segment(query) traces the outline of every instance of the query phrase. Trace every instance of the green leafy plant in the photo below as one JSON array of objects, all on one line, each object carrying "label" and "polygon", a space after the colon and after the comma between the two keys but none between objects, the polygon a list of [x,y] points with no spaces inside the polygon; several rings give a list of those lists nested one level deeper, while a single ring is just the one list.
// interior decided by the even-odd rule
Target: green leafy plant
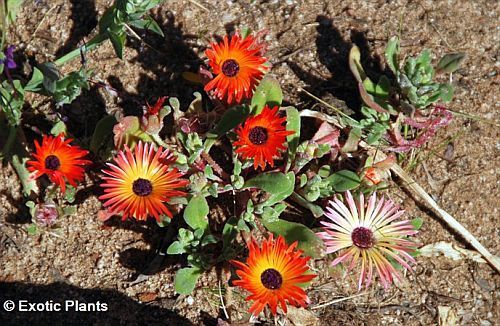
[{"label": "green leafy plant", "polygon": [[[371,145],[379,144],[383,140],[386,144],[389,139],[394,142],[395,148],[404,150],[419,146],[424,143],[433,132],[428,133],[419,139],[415,132],[410,132],[408,125],[421,129],[425,128],[433,130],[436,125],[444,123],[448,119],[445,115],[439,123],[435,120],[431,122],[431,114],[423,111],[438,101],[449,102],[453,96],[453,86],[449,83],[440,83],[435,80],[436,71],[432,65],[431,52],[426,50],[416,57],[409,57],[403,62],[399,61],[400,49],[398,37],[392,37],[386,46],[385,55],[387,64],[395,76],[395,80],[391,80],[386,76],[382,76],[376,84],[366,74],[361,64],[359,50],[356,45],[350,50],[349,63],[352,72],[358,82],[358,87],[363,103],[360,113],[365,117],[358,122],[344,119],[345,123],[353,127],[361,129],[367,143]],[[465,55],[457,53],[444,56],[438,64],[438,71],[451,73],[456,70],[463,59]],[[414,117],[419,117],[421,123],[414,123]],[[404,128],[404,136],[399,136],[401,128]],[[405,138],[416,140],[412,143]],[[393,138],[387,136],[391,134]]]}]

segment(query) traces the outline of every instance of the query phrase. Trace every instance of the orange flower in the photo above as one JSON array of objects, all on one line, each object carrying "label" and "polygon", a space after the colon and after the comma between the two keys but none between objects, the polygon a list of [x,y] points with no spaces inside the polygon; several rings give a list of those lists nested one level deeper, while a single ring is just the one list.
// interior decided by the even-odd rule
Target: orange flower
[{"label": "orange flower", "polygon": [[46,174],[52,182],[60,186],[63,193],[66,191],[66,181],[75,188],[78,182],[84,180],[84,167],[92,162],[82,159],[88,154],[88,150],[83,150],[78,146],[70,146],[71,139],[64,139],[64,136],[61,134],[55,137],[44,135],[42,141],[42,145],[35,141],[36,152],[32,154],[33,160],[27,162],[28,170],[35,173],[34,178],[36,179],[44,174]]},{"label": "orange flower", "polygon": [[368,182],[370,182],[374,185],[376,185],[383,181],[380,175],[375,167],[370,167],[366,169],[364,177],[366,178]]},{"label": "orange flower", "polygon": [[123,213],[123,220],[130,216],[134,217],[139,220],[146,220],[150,214],[160,221],[160,214],[165,214],[172,219],[172,214],[165,204],[173,196],[185,196],[186,193],[177,189],[187,185],[189,181],[179,178],[184,174],[175,169],[170,169],[170,165],[173,161],[173,157],[168,150],[159,149],[155,151],[152,145],[140,141],[133,152],[125,144],[125,151],[120,151],[115,159],[115,164],[107,163],[110,169],[102,171],[109,176],[104,176],[105,183],[101,184],[104,189],[105,194],[98,198],[104,201],[104,206],[109,207],[109,211],[114,214]]},{"label": "orange flower", "polygon": [[247,118],[244,124],[239,127],[236,131],[239,139],[232,144],[236,147],[235,152],[241,154],[244,159],[252,158],[254,161],[254,167],[256,170],[259,165],[263,171],[268,163],[272,168],[274,165],[273,158],[280,155],[279,150],[283,150],[287,148],[284,144],[287,136],[294,133],[293,131],[287,131],[283,125],[286,120],[286,116],[282,118],[277,114],[278,110],[277,106],[271,109],[266,105],[262,112],[255,116]]},{"label": "orange flower", "polygon": [[249,256],[246,263],[233,260],[229,261],[237,268],[236,272],[240,279],[233,282],[234,284],[243,288],[252,294],[245,299],[255,301],[249,311],[256,316],[263,310],[266,305],[269,305],[273,314],[276,315],[278,303],[281,307],[284,313],[288,312],[286,302],[295,306],[299,306],[306,307],[309,301],[306,293],[299,285],[310,281],[317,275],[309,274],[305,274],[309,269],[306,263],[311,257],[301,257],[303,252],[300,250],[294,250],[299,242],[295,242],[289,246],[286,245],[284,238],[280,235],[275,241],[271,233],[269,240],[264,240],[261,249],[253,238],[248,244]]},{"label": "orange flower", "polygon": [[245,98],[250,98],[256,85],[263,77],[264,71],[268,69],[264,64],[267,60],[262,54],[263,50],[263,45],[258,42],[254,36],[250,35],[242,39],[238,32],[229,39],[226,35],[221,43],[212,43],[210,47],[205,53],[209,60],[209,63],[216,77],[206,84],[204,89],[208,92],[214,90],[215,96],[221,100],[226,99],[228,104],[239,103]]}]

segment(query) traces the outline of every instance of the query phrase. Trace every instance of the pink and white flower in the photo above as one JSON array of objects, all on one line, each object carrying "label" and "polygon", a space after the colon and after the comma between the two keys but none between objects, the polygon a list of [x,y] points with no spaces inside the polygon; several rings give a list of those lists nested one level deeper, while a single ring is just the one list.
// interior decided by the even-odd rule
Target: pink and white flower
[{"label": "pink and white flower", "polygon": [[366,206],[363,194],[359,195],[359,199],[355,202],[350,192],[346,192],[347,207],[338,197],[329,202],[325,216],[331,221],[321,221],[324,231],[316,234],[324,240],[327,254],[338,253],[337,258],[332,262],[333,267],[341,262],[350,272],[355,266],[361,264],[361,271],[358,283],[359,290],[365,282],[367,288],[371,284],[373,277],[373,270],[375,269],[384,288],[388,288],[395,278],[400,279],[400,275],[390,261],[396,262],[401,265],[404,269],[411,270],[411,265],[416,263],[411,254],[416,251],[416,243],[407,237],[418,233],[409,220],[400,220],[405,211],[392,201],[384,198],[377,200],[376,193],[371,194]]}]

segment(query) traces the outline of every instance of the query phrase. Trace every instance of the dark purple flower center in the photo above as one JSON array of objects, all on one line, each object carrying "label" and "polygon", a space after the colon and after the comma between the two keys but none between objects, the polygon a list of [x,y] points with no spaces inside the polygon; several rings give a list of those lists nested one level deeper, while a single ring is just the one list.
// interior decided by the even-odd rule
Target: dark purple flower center
[{"label": "dark purple flower center", "polygon": [[46,157],[45,162],[45,168],[46,168],[50,170],[57,170],[60,166],[60,160],[54,155],[50,155]]},{"label": "dark purple flower center", "polygon": [[138,196],[147,196],[151,194],[153,190],[153,188],[152,183],[148,180],[140,178],[133,182],[132,189],[134,193]]},{"label": "dark purple flower center", "polygon": [[224,61],[222,65],[222,71],[225,76],[229,77],[233,77],[239,72],[240,68],[238,63],[233,59],[229,59],[225,61]]},{"label": "dark purple flower center", "polygon": [[270,268],[271,269],[266,269],[261,275],[261,281],[264,286],[265,287],[272,290],[280,288],[283,282],[282,276],[281,275],[277,270]]},{"label": "dark purple flower center", "polygon": [[268,133],[266,129],[258,126],[251,129],[249,133],[249,139],[253,144],[257,145],[261,145],[265,143],[268,139]]},{"label": "dark purple flower center", "polygon": [[356,246],[359,248],[366,249],[373,247],[375,240],[373,236],[373,232],[369,229],[364,227],[356,227],[352,232],[351,237],[354,244]]}]

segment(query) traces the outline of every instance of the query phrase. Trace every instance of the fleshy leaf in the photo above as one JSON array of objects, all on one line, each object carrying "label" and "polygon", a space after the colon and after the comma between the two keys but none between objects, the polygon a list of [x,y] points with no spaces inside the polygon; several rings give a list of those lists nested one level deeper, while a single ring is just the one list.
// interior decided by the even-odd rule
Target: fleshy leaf
[{"label": "fleshy leaf", "polygon": [[355,45],[354,44],[350,51],[349,56],[349,65],[350,69],[358,83],[363,83],[363,81],[368,78],[367,77],[365,72],[361,64],[360,59],[360,52],[359,48]]},{"label": "fleshy leaf", "polygon": [[422,227],[423,223],[423,219],[419,217],[413,219],[412,218],[411,223],[415,229],[415,230],[419,230]]},{"label": "fleshy leaf", "polygon": [[225,135],[227,132],[236,127],[246,119],[250,112],[250,107],[246,106],[234,106],[230,108],[226,111],[217,125],[211,133],[216,135],[218,137]]},{"label": "fleshy leaf", "polygon": [[91,141],[90,146],[90,150],[95,153],[102,147],[104,140],[113,135],[113,127],[116,125],[117,121],[115,117],[110,115],[107,115],[100,120],[97,124],[94,131]]},{"label": "fleshy leaf", "polygon": [[30,80],[26,85],[24,89],[26,90],[24,91],[37,92],[43,89],[42,85],[44,78],[44,76],[42,72],[36,67],[35,67],[33,71],[33,74]]},{"label": "fleshy leaf", "polygon": [[167,254],[171,255],[182,254],[186,252],[184,247],[182,243],[179,241],[174,241],[167,249]]},{"label": "fleshy leaf", "polygon": [[302,224],[283,220],[279,220],[271,222],[267,222],[263,220],[263,225],[271,232],[277,235],[283,235],[288,245],[298,240],[298,249],[303,250],[306,255],[316,258],[320,257],[323,245],[323,243],[311,229]]},{"label": "fleshy leaf", "polygon": [[361,182],[361,180],[357,174],[351,171],[347,170],[342,170],[335,173],[326,179],[331,184],[335,191],[339,192],[343,192],[357,188]]},{"label": "fleshy leaf", "polygon": [[123,48],[125,44],[126,36],[126,34],[122,31],[114,32],[110,31],[108,32],[109,38],[112,44],[116,54],[118,58],[122,59],[123,57]]},{"label": "fleshy leaf", "polygon": [[346,153],[353,152],[357,150],[361,138],[362,132],[363,131],[359,128],[352,128],[349,133],[348,139],[347,140],[342,148],[342,151]]},{"label": "fleshy leaf", "polygon": [[399,38],[396,36],[392,36],[394,37],[391,37],[387,44],[385,51],[385,56],[388,64],[391,70],[396,74],[396,73],[399,69],[398,57],[399,53]]},{"label": "fleshy leaf", "polygon": [[251,100],[251,104],[250,106],[253,114],[259,114],[263,109],[266,104],[271,108],[281,105],[283,97],[282,91],[278,80],[271,76],[267,76],[262,79],[259,85],[256,89]]},{"label": "fleshy leaf", "polygon": [[244,184],[244,188],[256,187],[265,191],[271,194],[269,198],[266,202],[266,206],[271,206],[285,199],[291,195],[293,191],[295,182],[295,177],[292,171],[285,175],[285,174],[278,172],[269,172],[267,173],[263,173],[249,180]]},{"label": "fleshy leaf", "polygon": [[177,271],[175,277],[174,283],[175,291],[180,294],[188,295],[195,289],[196,283],[202,272],[199,268],[191,267],[189,268],[183,268]]},{"label": "fleshy leaf", "polygon": [[192,198],[189,202],[187,206],[184,211],[184,219],[189,226],[194,230],[199,229],[206,229],[208,226],[208,221],[207,216],[209,212],[209,207],[205,197],[201,195],[197,195]]},{"label": "fleshy leaf", "polygon": [[450,53],[443,56],[440,60],[437,66],[438,73],[439,72],[441,72],[452,73],[460,68],[460,64],[462,63],[466,56],[466,54],[461,52],[457,53]]},{"label": "fleshy leaf", "polygon": [[287,136],[288,148],[288,162],[287,166],[289,167],[294,159],[296,154],[297,148],[299,144],[300,132],[301,122],[299,113],[297,109],[293,107],[287,107],[286,110],[287,117],[286,130],[295,132],[292,134]]},{"label": "fleshy leaf", "polygon": [[62,133],[66,135],[67,129],[65,124],[62,120],[58,120],[51,129],[50,132],[52,135],[57,136]]}]

